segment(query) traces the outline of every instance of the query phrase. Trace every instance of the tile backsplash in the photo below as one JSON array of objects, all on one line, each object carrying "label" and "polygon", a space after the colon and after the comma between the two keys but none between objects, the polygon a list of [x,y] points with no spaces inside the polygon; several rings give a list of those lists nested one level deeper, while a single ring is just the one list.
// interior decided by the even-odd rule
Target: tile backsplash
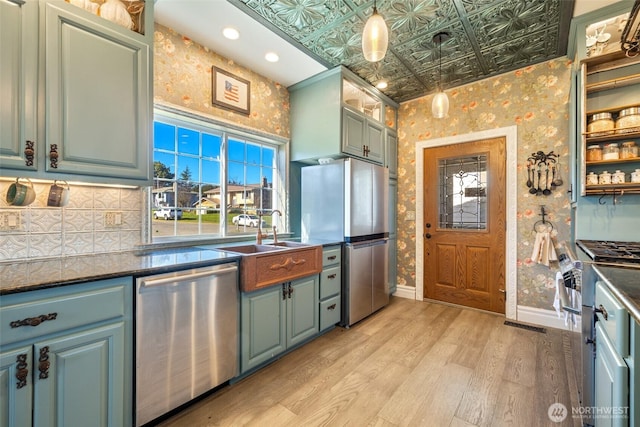
[{"label": "tile backsplash", "polygon": [[[27,207],[16,207],[8,205],[5,196],[12,181],[0,181],[0,215],[19,213],[19,225],[10,227],[0,221],[0,261],[30,259],[125,251],[134,249],[141,242],[142,216],[142,190],[138,188],[118,188],[83,185],[71,185],[68,205],[62,208],[46,206],[51,183],[33,183],[37,195],[35,201]],[[106,221],[107,213],[115,213],[120,224],[111,224]]]}]

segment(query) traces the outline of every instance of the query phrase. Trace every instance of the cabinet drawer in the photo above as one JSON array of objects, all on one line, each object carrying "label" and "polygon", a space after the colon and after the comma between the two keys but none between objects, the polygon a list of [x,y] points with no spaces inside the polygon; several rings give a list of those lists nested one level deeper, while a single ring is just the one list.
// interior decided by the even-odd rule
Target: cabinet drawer
[{"label": "cabinet drawer", "polygon": [[341,247],[337,247],[332,249],[325,249],[323,252],[323,267],[327,266],[341,263]]},{"label": "cabinet drawer", "polygon": [[597,318],[598,322],[607,335],[612,344],[618,353],[623,357],[629,356],[629,315],[627,311],[612,294],[604,282],[597,281],[596,294],[595,302],[596,308],[603,311],[597,313]]},{"label": "cabinet drawer", "polygon": [[320,330],[322,331],[340,322],[341,311],[340,296],[338,295],[320,303]]},{"label": "cabinet drawer", "polygon": [[324,299],[331,296],[339,294],[341,290],[341,267],[339,266],[334,267],[323,270],[320,277],[320,299]]},{"label": "cabinet drawer", "polygon": [[125,313],[126,292],[131,292],[132,278],[128,277],[102,281],[84,285],[71,285],[57,288],[27,292],[3,296],[0,311],[0,332],[2,346],[8,344],[66,330],[109,319],[123,317]]}]

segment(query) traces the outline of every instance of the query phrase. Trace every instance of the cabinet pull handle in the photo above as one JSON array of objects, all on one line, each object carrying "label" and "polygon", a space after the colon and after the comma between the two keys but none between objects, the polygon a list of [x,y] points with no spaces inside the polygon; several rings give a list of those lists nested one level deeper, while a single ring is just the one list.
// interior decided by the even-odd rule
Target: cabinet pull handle
[{"label": "cabinet pull handle", "polygon": [[608,320],[608,313],[605,307],[601,304],[600,304],[598,308],[594,310],[596,314],[597,313],[602,313],[603,316],[605,321]]},{"label": "cabinet pull handle", "polygon": [[58,312],[53,312],[55,313],[50,313],[46,315],[40,315],[35,317],[27,318],[22,320],[14,321],[10,322],[10,327],[15,328],[23,326],[31,326],[35,327],[45,321],[54,320],[57,318]]},{"label": "cabinet pull handle", "polygon": [[329,280],[330,279],[334,279],[336,278],[336,274],[335,273],[327,276]]},{"label": "cabinet pull handle", "polygon": [[336,304],[335,303],[333,304],[328,306],[327,309],[328,310],[334,310],[336,308]]},{"label": "cabinet pull handle", "polygon": [[26,142],[26,146],[24,151],[25,159],[25,165],[28,166],[33,166],[34,156],[35,155],[34,142],[32,141],[27,140]]},{"label": "cabinet pull handle", "polygon": [[50,167],[56,169],[58,166],[58,158],[59,156],[57,144],[51,144],[50,147],[49,160],[50,158]]},{"label": "cabinet pull handle", "polygon": [[19,354],[16,359],[17,367],[16,365],[17,370],[15,375],[17,380],[17,390],[27,385],[28,369],[27,358],[27,354]]},{"label": "cabinet pull handle", "polygon": [[282,299],[285,300],[286,300],[287,296],[287,291],[286,286],[288,285],[284,284],[282,286]]},{"label": "cabinet pull handle", "polygon": [[288,285],[288,298],[291,298],[293,293],[293,289],[290,283]]},{"label": "cabinet pull handle", "polygon": [[338,257],[335,255],[334,255],[327,257],[328,260],[332,260],[331,261],[336,259]]},{"label": "cabinet pull handle", "polygon": [[41,379],[47,379],[49,373],[48,371],[50,366],[49,357],[49,348],[50,347],[46,346],[40,349],[39,364],[38,368],[40,372],[38,377]]}]

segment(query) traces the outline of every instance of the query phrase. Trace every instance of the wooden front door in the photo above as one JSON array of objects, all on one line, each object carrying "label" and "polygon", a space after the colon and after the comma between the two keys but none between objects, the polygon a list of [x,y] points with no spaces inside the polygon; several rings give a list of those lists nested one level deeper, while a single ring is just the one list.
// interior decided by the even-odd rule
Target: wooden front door
[{"label": "wooden front door", "polygon": [[423,153],[424,159],[424,223],[421,230],[424,244],[424,294],[427,298],[500,313],[505,312],[506,157],[505,138],[501,137],[425,149]]}]

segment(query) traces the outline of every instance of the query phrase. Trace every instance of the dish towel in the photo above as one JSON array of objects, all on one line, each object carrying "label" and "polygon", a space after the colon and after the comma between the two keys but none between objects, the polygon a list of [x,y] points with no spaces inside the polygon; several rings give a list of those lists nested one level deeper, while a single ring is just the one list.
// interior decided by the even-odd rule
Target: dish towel
[{"label": "dish towel", "polygon": [[554,243],[548,231],[543,231],[541,232],[536,232],[536,234],[533,246],[533,251],[531,257],[532,261],[549,267],[550,261],[557,261],[557,255]]},{"label": "dish towel", "polygon": [[569,325],[568,324],[569,316],[569,312],[563,310],[562,307],[565,306],[570,306],[567,293],[564,284],[564,280],[561,272],[557,271],[555,280],[556,290],[553,305],[559,318],[564,318],[565,326]]}]

